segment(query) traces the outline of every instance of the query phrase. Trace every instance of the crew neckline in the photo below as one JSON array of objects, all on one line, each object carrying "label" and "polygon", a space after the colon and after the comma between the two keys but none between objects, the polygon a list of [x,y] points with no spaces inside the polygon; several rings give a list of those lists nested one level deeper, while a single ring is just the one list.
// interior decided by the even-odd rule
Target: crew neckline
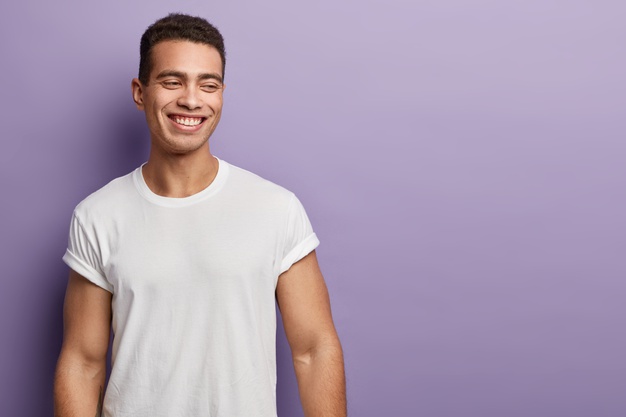
[{"label": "crew neckline", "polygon": [[185,197],[168,197],[159,195],[153,192],[148,186],[143,175],[142,170],[147,161],[133,171],[133,178],[136,188],[143,197],[154,204],[165,207],[183,207],[191,205],[211,197],[217,193],[223,186],[228,175],[229,168],[229,164],[213,155],[218,160],[218,170],[216,175],[212,182],[204,189],[192,195]]}]

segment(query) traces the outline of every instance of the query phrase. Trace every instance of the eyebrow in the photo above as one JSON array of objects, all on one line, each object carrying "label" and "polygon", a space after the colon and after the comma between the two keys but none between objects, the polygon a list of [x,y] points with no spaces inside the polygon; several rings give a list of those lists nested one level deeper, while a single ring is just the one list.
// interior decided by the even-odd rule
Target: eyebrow
[{"label": "eyebrow", "polygon": [[[182,72],[174,70],[165,70],[161,72],[156,76],[157,80],[168,77],[174,77],[179,78],[185,80],[187,79],[187,75]],[[223,83],[222,77],[218,74],[214,73],[204,73],[197,76],[198,80],[204,80],[213,79],[222,83]]]}]

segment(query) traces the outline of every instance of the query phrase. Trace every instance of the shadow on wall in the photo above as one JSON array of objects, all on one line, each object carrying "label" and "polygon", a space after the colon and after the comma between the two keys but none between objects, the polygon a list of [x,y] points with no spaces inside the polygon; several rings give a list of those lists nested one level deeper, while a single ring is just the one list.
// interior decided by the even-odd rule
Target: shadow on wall
[{"label": "shadow on wall", "polygon": [[105,129],[107,138],[109,154],[102,154],[102,161],[105,167],[104,171],[111,175],[111,179],[128,173],[147,160],[150,146],[149,132],[146,123],[144,113],[137,110],[130,97],[130,90],[124,98],[117,97],[113,100],[109,101],[105,111]]},{"label": "shadow on wall", "polygon": [[[57,207],[57,219],[59,226],[48,240],[55,243],[49,250],[55,254],[49,260],[36,268],[55,278],[48,282],[49,291],[38,291],[40,307],[36,310],[38,317],[32,317],[32,327],[37,333],[46,335],[37,345],[38,354],[33,355],[43,362],[37,385],[42,385],[35,391],[48,393],[47,398],[34,402],[24,398],[18,401],[23,406],[20,410],[28,409],[24,415],[50,415],[53,402],[53,393],[52,388],[57,359],[61,349],[63,330],[62,315],[65,290],[67,284],[69,269],[60,259],[66,249],[69,220],[74,205],[115,178],[129,173],[147,159],[150,142],[144,114],[136,109],[130,95],[130,91],[122,87],[129,85],[131,81],[117,77],[109,82],[117,87],[100,97],[98,105],[91,109],[84,109],[84,112],[95,111],[95,117],[82,130],[77,128],[70,140],[76,152],[66,157],[70,161],[76,161],[75,169],[86,174],[74,177],[63,197],[65,201]],[[32,386],[27,389],[29,377],[24,379],[22,388],[18,390],[19,394],[32,392]],[[110,345],[107,361],[107,379],[110,372]],[[76,146],[87,139],[89,146],[83,147]],[[90,138],[84,138],[84,131],[90,132]]]},{"label": "shadow on wall", "polygon": [[[19,297],[29,304],[14,321],[12,328],[6,330],[12,333],[15,357],[10,358],[8,369],[3,370],[3,376],[10,385],[4,384],[2,388],[10,401],[2,406],[2,415],[51,415],[53,404],[53,378],[62,341],[62,313],[65,288],[57,283],[67,282],[67,271],[63,270],[55,262],[55,269],[46,270],[43,264],[28,268],[27,275],[44,274],[49,283],[43,288],[25,288]],[[36,373],[24,371],[28,369],[37,369]],[[39,394],[33,399],[34,392]]]},{"label": "shadow on wall", "polygon": [[[149,134],[143,112],[137,110],[131,96],[130,85],[131,75],[127,73],[118,73],[102,81],[103,85],[111,86],[111,88],[102,88],[95,92],[87,90],[73,96],[71,101],[79,103],[88,103],[88,105],[75,111],[79,120],[70,132],[66,140],[65,154],[60,157],[71,167],[71,171],[82,173],[77,177],[66,175],[73,182],[67,186],[65,195],[70,201],[77,203],[115,178],[129,173],[147,159],[150,145]],[[53,128],[60,132],[68,129],[63,125]],[[97,101],[92,97],[97,94]]]}]

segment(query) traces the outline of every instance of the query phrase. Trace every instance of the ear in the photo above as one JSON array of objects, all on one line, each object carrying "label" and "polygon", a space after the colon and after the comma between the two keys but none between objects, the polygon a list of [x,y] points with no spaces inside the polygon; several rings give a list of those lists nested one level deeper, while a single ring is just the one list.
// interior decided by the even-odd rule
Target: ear
[{"label": "ear", "polygon": [[143,86],[141,82],[137,78],[133,78],[131,82],[131,88],[133,100],[135,102],[136,106],[139,110],[144,110],[143,93]]}]

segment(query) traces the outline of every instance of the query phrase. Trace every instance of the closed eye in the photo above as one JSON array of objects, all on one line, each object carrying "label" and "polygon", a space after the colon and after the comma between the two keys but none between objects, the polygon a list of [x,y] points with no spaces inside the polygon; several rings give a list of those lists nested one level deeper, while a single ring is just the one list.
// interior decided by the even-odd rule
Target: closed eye
[{"label": "closed eye", "polygon": [[213,83],[208,83],[210,84],[203,84],[201,87],[202,90],[206,92],[210,92],[211,93],[216,91],[221,88],[221,85]]},{"label": "closed eye", "polygon": [[178,81],[164,81],[160,84],[166,88],[171,89],[177,88],[181,86],[181,83]]}]

